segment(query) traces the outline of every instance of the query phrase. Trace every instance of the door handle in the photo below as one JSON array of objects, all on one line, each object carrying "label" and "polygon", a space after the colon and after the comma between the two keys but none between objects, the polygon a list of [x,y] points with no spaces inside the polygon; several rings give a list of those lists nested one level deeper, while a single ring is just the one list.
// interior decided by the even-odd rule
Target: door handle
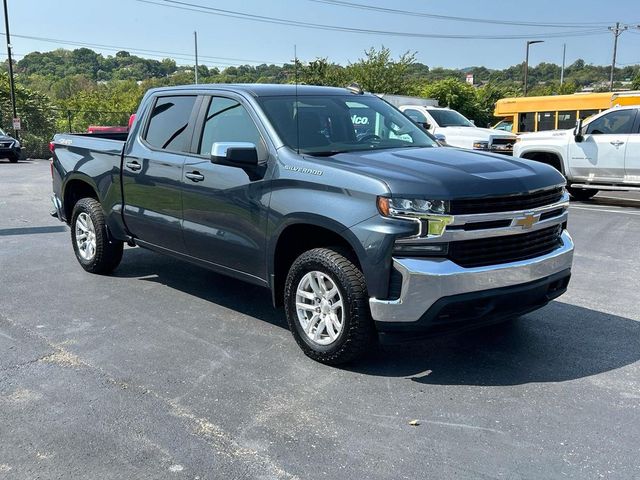
[{"label": "door handle", "polygon": [[618,147],[624,144],[625,142],[617,140],[618,141],[614,141],[610,142],[610,144],[616,147]]},{"label": "door handle", "polygon": [[185,173],[185,177],[195,182],[203,181],[205,177],[197,171],[195,171],[191,172]]},{"label": "door handle", "polygon": [[131,161],[133,162],[126,162],[125,165],[128,168],[133,171],[137,171],[141,170],[142,166],[136,161]]}]

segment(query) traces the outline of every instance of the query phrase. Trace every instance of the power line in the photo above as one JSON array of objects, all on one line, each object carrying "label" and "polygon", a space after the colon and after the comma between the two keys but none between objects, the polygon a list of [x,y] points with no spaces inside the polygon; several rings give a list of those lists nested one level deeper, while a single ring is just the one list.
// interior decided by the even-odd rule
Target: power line
[{"label": "power line", "polygon": [[560,23],[546,23],[487,19],[453,16],[435,14],[395,9],[339,0],[310,0],[312,2],[357,9],[375,11],[390,14],[394,14],[406,16],[428,18],[440,20],[475,23],[504,25],[538,27],[561,28],[592,28],[595,26],[607,26],[608,22],[600,22]]},{"label": "power line", "polygon": [[409,38],[452,39],[495,40],[571,37],[589,36],[606,33],[606,29],[600,27],[574,31],[534,34],[494,35],[441,34],[431,33],[421,33],[390,31],[311,23],[234,11],[206,6],[193,3],[175,0],[136,0],[137,2],[181,10],[258,22],[321,30],[371,35],[391,36]]},{"label": "power line", "polygon": [[[189,53],[181,52],[174,52],[158,50],[154,50],[121,46],[102,44],[98,44],[76,41],[26,35],[12,34],[12,37],[39,41],[49,43],[74,46],[79,47],[86,47],[95,48],[113,51],[125,51],[142,54],[153,57],[164,58],[169,55],[182,60],[193,60]],[[265,60],[253,60],[249,59],[200,55],[200,58],[212,60],[212,63],[219,65],[236,65],[237,63],[222,62],[217,59],[237,62],[264,63],[279,65],[283,65],[283,62],[272,62]],[[0,35],[5,35],[2,31]]]}]

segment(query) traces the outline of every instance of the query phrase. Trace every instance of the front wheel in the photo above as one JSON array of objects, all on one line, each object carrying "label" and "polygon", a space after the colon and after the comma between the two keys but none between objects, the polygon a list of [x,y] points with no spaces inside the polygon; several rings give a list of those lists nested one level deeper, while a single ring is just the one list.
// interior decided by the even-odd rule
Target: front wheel
[{"label": "front wheel", "polygon": [[103,212],[100,203],[92,198],[83,198],[76,203],[73,210],[71,225],[71,234],[74,251],[77,259],[81,266],[88,272],[100,274],[110,273],[119,265],[123,254],[123,242],[110,240],[108,234]]},{"label": "front wheel", "polygon": [[19,159],[20,158],[16,155],[17,156],[9,156],[8,158],[10,163],[17,163]]},{"label": "front wheel", "polygon": [[598,193],[598,190],[594,189],[585,189],[579,188],[567,187],[567,190],[571,197],[575,200],[581,201],[585,201],[590,199]]},{"label": "front wheel", "polygon": [[348,362],[364,354],[376,338],[368,306],[368,296],[364,276],[349,253],[337,249],[317,248],[308,251],[299,256],[290,268],[285,285],[285,304],[286,314],[290,329],[297,342],[307,356],[322,363],[335,365]]}]

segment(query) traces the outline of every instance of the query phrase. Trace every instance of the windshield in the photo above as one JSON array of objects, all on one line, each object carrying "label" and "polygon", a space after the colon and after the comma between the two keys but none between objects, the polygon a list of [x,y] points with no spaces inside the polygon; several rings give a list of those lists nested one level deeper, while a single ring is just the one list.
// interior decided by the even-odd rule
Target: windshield
[{"label": "windshield", "polygon": [[458,112],[453,110],[449,110],[429,109],[428,111],[430,115],[434,118],[437,124],[441,127],[459,126],[468,127],[473,127],[473,124],[466,118]]},{"label": "windshield", "polygon": [[297,96],[263,97],[258,99],[262,108],[282,140],[287,146],[302,153],[325,156],[347,152],[406,147],[432,147],[438,145],[428,134],[392,106],[374,96],[341,95],[337,96]]},{"label": "windshield", "polygon": [[6,135],[5,131],[0,128],[0,135]]}]

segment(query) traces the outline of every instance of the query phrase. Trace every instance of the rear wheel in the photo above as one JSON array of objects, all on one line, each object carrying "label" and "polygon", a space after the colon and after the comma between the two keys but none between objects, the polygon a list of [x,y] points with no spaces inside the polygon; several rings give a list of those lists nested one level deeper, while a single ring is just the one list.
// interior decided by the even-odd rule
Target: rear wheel
[{"label": "rear wheel", "polygon": [[123,254],[123,242],[110,240],[108,235],[102,207],[98,201],[92,198],[83,198],[76,203],[73,210],[71,225],[71,234],[73,247],[77,260],[86,271],[99,274],[111,273],[119,264]]},{"label": "rear wheel", "polygon": [[291,332],[304,353],[314,360],[327,364],[340,364],[353,360],[366,352],[376,337],[368,306],[368,297],[364,276],[349,253],[330,248],[316,248],[303,253],[292,265],[286,280],[285,289],[285,305],[287,318]]},{"label": "rear wheel", "polygon": [[573,199],[580,201],[585,201],[590,199],[598,193],[598,190],[594,189],[585,189],[579,188],[567,187],[567,190]]}]

